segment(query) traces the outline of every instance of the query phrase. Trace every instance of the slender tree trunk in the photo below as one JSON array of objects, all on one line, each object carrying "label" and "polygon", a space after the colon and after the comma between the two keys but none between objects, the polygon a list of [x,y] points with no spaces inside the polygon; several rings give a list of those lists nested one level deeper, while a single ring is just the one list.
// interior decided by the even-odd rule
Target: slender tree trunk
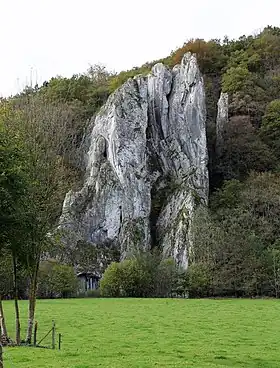
[{"label": "slender tree trunk", "polygon": [[0,338],[0,342],[1,344],[1,339],[4,340],[8,340],[8,337],[6,325],[4,316],[4,312],[2,302],[2,297],[0,294],[0,329],[1,333]]},{"label": "slender tree trunk", "polygon": [[0,368],[4,368],[3,357],[2,350],[2,346],[0,341]]},{"label": "slender tree trunk", "polygon": [[13,263],[14,281],[14,300],[16,324],[16,344],[19,345],[20,345],[21,341],[20,334],[20,316],[18,300],[18,296],[17,269],[17,262],[16,257],[17,256],[13,255]]},{"label": "slender tree trunk", "polygon": [[37,261],[36,264],[31,280],[30,286],[29,297],[29,304],[28,319],[28,323],[26,337],[26,343],[31,344],[32,336],[34,322],[36,303],[36,295],[37,291],[38,277],[39,261]]}]

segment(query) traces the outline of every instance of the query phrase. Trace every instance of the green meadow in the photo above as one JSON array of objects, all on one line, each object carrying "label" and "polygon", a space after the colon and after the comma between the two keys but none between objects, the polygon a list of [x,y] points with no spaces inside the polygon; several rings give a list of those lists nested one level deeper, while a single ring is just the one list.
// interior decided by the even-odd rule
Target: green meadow
[{"label": "green meadow", "polygon": [[[254,368],[259,367],[271,368],[280,366],[280,300],[222,300],[142,299],[68,299],[63,300],[39,300],[37,306],[38,340],[51,328],[52,320],[56,321],[57,333],[62,333],[62,351],[27,347],[13,348],[4,348],[5,368],[79,368],[108,367],[112,368],[189,367],[205,368],[238,367]],[[4,302],[9,331],[13,331],[13,302]],[[22,317],[27,314],[27,302],[20,302]],[[25,333],[26,319],[22,318],[22,329]],[[50,345],[51,341],[48,337],[42,344]]]}]

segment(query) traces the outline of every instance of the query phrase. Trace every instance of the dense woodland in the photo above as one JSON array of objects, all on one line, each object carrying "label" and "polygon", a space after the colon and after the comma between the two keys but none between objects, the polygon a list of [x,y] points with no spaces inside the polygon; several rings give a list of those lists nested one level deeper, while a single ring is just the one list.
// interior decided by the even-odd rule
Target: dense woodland
[{"label": "dense woodland", "polygon": [[[78,188],[83,175],[83,151],[85,134],[92,118],[113,91],[131,77],[149,72],[152,65],[159,61],[171,68],[180,61],[186,51],[195,52],[205,81],[207,109],[207,134],[209,153],[210,199],[208,208],[199,207],[194,223],[194,250],[188,271],[183,273],[169,260],[161,260],[156,251],[151,254],[132,254],[130,259],[118,264],[118,254],[113,249],[108,249],[107,262],[99,272],[103,273],[107,265],[112,264],[107,270],[101,283],[101,293],[105,296],[167,296],[173,294],[187,294],[191,297],[232,296],[280,296],[280,175],[279,171],[280,143],[280,28],[267,27],[259,34],[241,37],[237,40],[210,40],[194,39],[188,41],[165,58],[118,74],[112,74],[100,65],[91,66],[85,73],[74,75],[70,78],[55,77],[39,86],[29,86],[20,94],[0,101],[0,299],[10,297],[15,300],[17,331],[16,342],[20,344],[20,315],[17,301],[19,297],[29,297],[29,322],[25,341],[30,342],[37,294],[42,297],[65,296],[74,295],[76,288],[74,268],[98,267],[99,249],[78,243],[76,249],[66,250],[60,239],[60,233],[53,236],[65,194],[71,188]],[[216,135],[217,104],[221,91],[229,93],[229,122],[223,134],[223,140],[217,148]],[[2,331],[6,333],[2,318]]]}]

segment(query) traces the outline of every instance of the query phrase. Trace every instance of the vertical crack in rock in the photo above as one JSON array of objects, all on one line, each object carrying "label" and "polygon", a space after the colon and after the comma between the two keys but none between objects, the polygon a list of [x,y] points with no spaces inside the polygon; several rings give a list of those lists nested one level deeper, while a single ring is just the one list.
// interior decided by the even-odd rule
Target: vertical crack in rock
[{"label": "vertical crack in rock", "polygon": [[198,202],[207,203],[208,191],[207,151],[205,126],[206,114],[203,79],[200,73],[195,56],[187,53],[180,64],[171,71],[162,64],[155,65],[147,77],[138,76],[129,80],[110,96],[108,100],[96,117],[90,137],[90,146],[87,156],[87,169],[83,188],[78,193],[68,192],[64,202],[60,225],[69,229],[79,237],[95,244],[101,245],[110,242],[119,248],[123,258],[132,248],[148,249],[154,246],[160,247],[165,256],[172,256],[182,267],[187,268],[189,255],[192,249],[191,232],[191,224],[195,208]]}]

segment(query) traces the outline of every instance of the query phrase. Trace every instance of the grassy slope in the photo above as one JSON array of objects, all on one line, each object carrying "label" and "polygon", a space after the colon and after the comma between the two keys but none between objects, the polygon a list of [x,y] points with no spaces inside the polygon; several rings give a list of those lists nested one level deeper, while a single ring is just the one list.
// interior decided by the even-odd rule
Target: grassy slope
[{"label": "grassy slope", "polygon": [[[123,299],[74,299],[70,300],[38,301],[37,318],[39,322],[39,335],[43,335],[51,325],[51,320],[55,319],[59,330],[63,335],[62,351],[30,348],[9,348],[6,355],[6,368],[12,367],[8,358],[12,359],[14,366],[24,368],[67,368],[109,367],[114,368],[149,367],[260,367],[272,368],[280,366],[280,350],[279,346],[280,334],[280,300],[215,300]],[[12,321],[12,303],[6,301],[7,320]],[[27,305],[25,301],[21,305],[22,313],[26,312]]]}]

